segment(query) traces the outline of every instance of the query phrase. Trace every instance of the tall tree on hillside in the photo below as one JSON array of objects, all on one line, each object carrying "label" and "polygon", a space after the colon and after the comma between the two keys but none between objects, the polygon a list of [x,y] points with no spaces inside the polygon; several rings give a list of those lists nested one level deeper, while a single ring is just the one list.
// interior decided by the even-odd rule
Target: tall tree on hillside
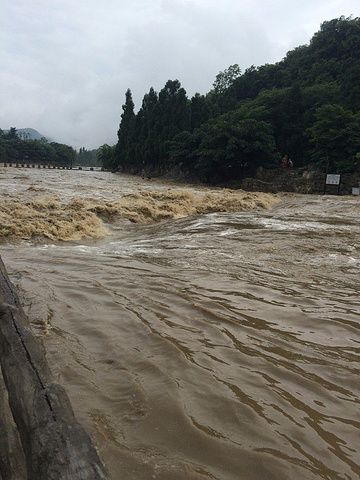
[{"label": "tall tree on hillside", "polygon": [[137,165],[146,166],[150,164],[156,164],[159,154],[159,135],[161,132],[161,126],[159,122],[159,117],[158,112],[159,108],[157,92],[151,87],[148,94],[145,94],[142,103],[142,105],[136,117],[136,134],[135,138],[136,142],[136,157]]},{"label": "tall tree on hillside", "polygon": [[121,116],[121,120],[118,132],[118,141],[116,148],[115,160],[118,164],[113,166],[121,166],[125,167],[131,163],[133,159],[135,150],[134,145],[134,130],[135,122],[134,103],[132,97],[131,89],[127,89],[125,96],[125,104],[122,106],[123,112]]},{"label": "tall tree on hillside", "polygon": [[197,93],[191,98],[190,111],[190,130],[193,132],[195,128],[199,127],[207,121],[209,120],[210,116],[210,107],[205,96]]},{"label": "tall tree on hillside", "polygon": [[159,163],[164,166],[167,160],[167,154],[168,142],[172,140],[177,134],[190,128],[190,106],[187,98],[185,89],[181,87],[181,83],[177,80],[168,80],[164,87],[159,93],[159,98],[158,119],[160,131],[159,134],[159,152],[160,158],[158,159]]},{"label": "tall tree on hillside", "polygon": [[16,127],[11,127],[9,131],[4,135],[5,139],[10,140],[19,138],[18,136]]},{"label": "tall tree on hillside", "polygon": [[213,86],[215,93],[223,93],[234,83],[235,79],[241,75],[241,70],[238,64],[231,65],[222,72],[219,72],[216,76]]},{"label": "tall tree on hillside", "polygon": [[233,109],[235,104],[235,96],[232,87],[237,79],[241,77],[241,71],[238,64],[231,65],[222,72],[217,75],[213,84],[213,88],[206,97],[211,111],[214,116],[227,112]]},{"label": "tall tree on hillside", "polygon": [[159,93],[159,114],[161,118],[162,130],[162,138],[168,141],[173,135],[189,128],[189,105],[185,89],[181,87],[181,83],[177,80],[168,80],[163,88]]}]

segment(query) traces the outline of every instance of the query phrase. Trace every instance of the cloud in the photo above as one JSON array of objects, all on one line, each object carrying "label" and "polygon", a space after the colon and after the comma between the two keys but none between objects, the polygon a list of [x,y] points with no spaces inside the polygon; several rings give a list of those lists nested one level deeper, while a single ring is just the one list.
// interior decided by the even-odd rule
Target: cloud
[{"label": "cloud", "polygon": [[243,71],[252,64],[259,65],[280,61],[290,49],[308,42],[323,21],[356,13],[355,1],[317,1],[301,0],[269,2],[265,0],[242,2],[235,0],[155,0],[151,2],[143,0],[109,0],[101,3],[95,0],[41,0],[35,1],[17,0],[3,5],[1,23],[1,46],[0,99],[1,103],[0,124],[1,128],[18,127],[31,127],[56,140],[77,147],[96,148],[104,143],[115,144],[126,88],[131,88],[136,106],[140,108],[142,99],[151,86],[160,91],[168,79],[179,79],[190,97],[197,92],[208,93],[217,73],[237,62]]}]

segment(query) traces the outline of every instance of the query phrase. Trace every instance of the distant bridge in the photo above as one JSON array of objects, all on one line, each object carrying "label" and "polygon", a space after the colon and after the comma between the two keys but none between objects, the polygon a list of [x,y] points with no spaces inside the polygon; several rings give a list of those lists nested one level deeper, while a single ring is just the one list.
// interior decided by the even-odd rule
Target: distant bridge
[{"label": "distant bridge", "polygon": [[6,167],[25,168],[51,169],[64,170],[74,170],[97,171],[106,171],[101,167],[81,166],[75,165],[77,166],[65,166],[49,164],[44,164],[20,162],[1,162],[0,166]]}]

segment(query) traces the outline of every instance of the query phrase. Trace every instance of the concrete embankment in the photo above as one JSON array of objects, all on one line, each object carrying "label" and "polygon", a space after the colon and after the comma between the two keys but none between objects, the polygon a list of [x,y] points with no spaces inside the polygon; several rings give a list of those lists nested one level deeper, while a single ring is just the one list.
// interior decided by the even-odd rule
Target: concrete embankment
[{"label": "concrete embankment", "polygon": [[0,382],[0,479],[6,480],[81,480],[110,479],[89,437],[75,418],[67,394],[61,386],[55,383],[39,341],[32,333],[28,319],[22,309],[15,288],[10,281],[4,265],[0,257],[0,361],[1,365]]},{"label": "concrete embankment", "polygon": [[246,178],[242,180],[239,186],[245,190],[252,191],[260,191],[272,193],[283,192],[291,192],[305,194],[321,194],[325,193],[330,194],[351,195],[354,188],[360,187],[360,172],[351,174],[340,174],[340,185],[326,185],[327,174],[323,171],[309,167],[302,168],[289,170],[290,169],[263,170],[258,172],[254,178]]},{"label": "concrete embankment", "polygon": [[[244,178],[239,178],[223,181],[215,178],[209,185],[255,192],[278,193],[282,192],[308,194],[321,194],[325,193],[329,194],[350,195],[354,194],[352,190],[360,187],[360,171],[353,173],[342,173],[340,176],[340,185],[326,185],[327,175],[323,169],[311,164],[305,167],[289,169],[290,168],[277,168],[268,170],[259,168],[255,175],[250,177],[246,176],[246,171]],[[194,175],[183,171],[177,167],[167,172],[149,171],[150,177],[157,177],[167,179],[171,181],[183,182],[197,184],[202,184],[201,180]],[[136,171],[129,171],[130,174],[140,174]]]}]

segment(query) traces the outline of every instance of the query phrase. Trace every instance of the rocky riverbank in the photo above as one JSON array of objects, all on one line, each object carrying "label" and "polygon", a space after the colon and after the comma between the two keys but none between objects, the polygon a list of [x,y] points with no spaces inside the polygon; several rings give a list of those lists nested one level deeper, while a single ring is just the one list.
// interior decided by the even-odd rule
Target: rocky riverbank
[{"label": "rocky riverbank", "polygon": [[[326,176],[324,172],[310,166],[302,168],[290,170],[286,169],[267,170],[259,171],[255,178],[246,178],[240,182],[240,188],[251,191],[260,191],[273,193],[280,192],[291,192],[307,194],[320,194],[324,193]],[[352,195],[352,189],[360,187],[360,173],[355,174],[345,174],[341,175],[340,189],[335,185],[326,185],[326,193],[331,194],[337,194],[339,190],[340,195]]]},{"label": "rocky riverbank", "polygon": [[[220,184],[219,186],[235,189],[242,189],[246,191],[256,191],[270,193],[289,192],[305,194],[323,194],[325,190],[326,173],[322,170],[311,165],[305,167],[294,169],[286,169],[280,168],[269,170],[259,169],[254,177],[247,177]],[[326,185],[326,194],[334,194],[347,195],[352,195],[354,188],[360,188],[360,171],[353,174],[341,174],[340,190],[337,185]],[[191,183],[199,183],[198,179],[194,177],[189,177],[178,170],[174,170],[163,176],[166,178],[177,181],[185,181]],[[154,173],[153,176],[158,176]]]}]

